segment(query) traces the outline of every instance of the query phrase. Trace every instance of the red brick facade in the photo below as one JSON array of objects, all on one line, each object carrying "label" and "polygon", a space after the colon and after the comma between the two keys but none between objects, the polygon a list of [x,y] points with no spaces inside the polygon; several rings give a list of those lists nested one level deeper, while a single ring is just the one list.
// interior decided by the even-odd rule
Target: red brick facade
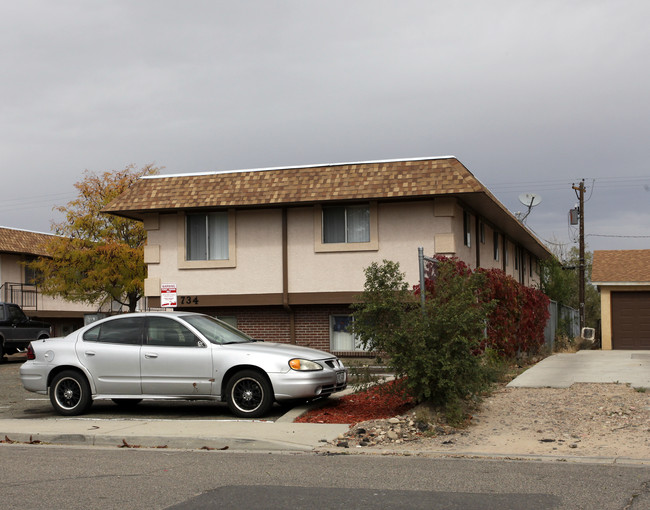
[{"label": "red brick facade", "polygon": [[[290,343],[290,315],[282,306],[270,306],[268,307],[244,307],[192,308],[186,310],[203,313],[220,318],[235,317],[237,328],[249,335],[267,341],[285,343]],[[291,306],[294,315],[296,338],[296,344],[330,352],[330,315],[350,315],[351,311],[348,305],[303,305],[305,306]],[[363,353],[338,353],[336,354],[358,355]],[[182,306],[177,309],[182,311]]]}]

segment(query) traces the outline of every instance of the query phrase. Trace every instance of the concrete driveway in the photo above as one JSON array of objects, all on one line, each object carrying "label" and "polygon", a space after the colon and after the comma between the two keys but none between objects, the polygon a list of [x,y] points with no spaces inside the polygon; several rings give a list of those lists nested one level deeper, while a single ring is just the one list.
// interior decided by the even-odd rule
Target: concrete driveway
[{"label": "concrete driveway", "polygon": [[587,350],[574,353],[567,353],[555,354],[543,360],[523,373],[508,384],[507,387],[529,387],[536,388],[541,387],[564,388],[570,387],[574,383],[616,383],[629,384],[635,388],[650,388],[650,351],[610,350],[612,351]]}]

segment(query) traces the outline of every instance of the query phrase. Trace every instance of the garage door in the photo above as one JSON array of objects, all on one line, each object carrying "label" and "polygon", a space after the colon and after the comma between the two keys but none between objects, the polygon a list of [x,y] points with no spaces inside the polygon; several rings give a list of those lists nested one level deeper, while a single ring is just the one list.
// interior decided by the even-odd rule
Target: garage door
[{"label": "garage door", "polygon": [[650,349],[650,292],[612,292],[611,296],[612,310],[612,348],[617,349]]}]

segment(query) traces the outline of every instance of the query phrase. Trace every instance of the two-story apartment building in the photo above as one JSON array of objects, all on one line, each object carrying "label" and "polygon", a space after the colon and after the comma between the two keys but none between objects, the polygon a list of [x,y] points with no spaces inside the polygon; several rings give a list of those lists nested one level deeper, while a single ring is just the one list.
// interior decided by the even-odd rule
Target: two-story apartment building
[{"label": "two-story apartment building", "polygon": [[67,334],[84,325],[84,315],[96,313],[98,307],[80,303],[74,303],[61,298],[48,296],[41,293],[35,281],[35,273],[25,264],[41,256],[49,256],[43,247],[53,235],[48,234],[4,227],[0,227],[0,301],[15,303],[19,305],[29,317],[49,322],[53,327],[53,333],[58,336]]},{"label": "two-story apartment building", "polygon": [[144,177],[104,209],[109,213],[142,220],[149,236],[144,256],[149,272],[144,286],[149,308],[160,307],[161,284],[174,284],[178,292],[178,309],[201,311],[227,320],[253,336],[268,340],[297,343],[344,354],[359,351],[348,329],[351,304],[364,287],[364,267],[385,259],[398,261],[410,284],[418,281],[418,247],[422,246],[426,255],[442,254],[459,257],[473,267],[498,267],[528,286],[538,282],[538,260],[552,256],[546,247],[501,204],[455,157],[382,161]]}]

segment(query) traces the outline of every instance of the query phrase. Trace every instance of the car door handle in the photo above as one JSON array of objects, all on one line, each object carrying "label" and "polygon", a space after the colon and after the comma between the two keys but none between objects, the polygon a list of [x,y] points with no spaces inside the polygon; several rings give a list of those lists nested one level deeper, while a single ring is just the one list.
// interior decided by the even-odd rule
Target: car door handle
[{"label": "car door handle", "polygon": [[159,356],[155,353],[146,353],[144,354],[145,358],[150,359],[154,359],[158,357]]},{"label": "car door handle", "polygon": [[87,351],[85,352],[86,356],[95,356],[96,353],[93,351]]}]

